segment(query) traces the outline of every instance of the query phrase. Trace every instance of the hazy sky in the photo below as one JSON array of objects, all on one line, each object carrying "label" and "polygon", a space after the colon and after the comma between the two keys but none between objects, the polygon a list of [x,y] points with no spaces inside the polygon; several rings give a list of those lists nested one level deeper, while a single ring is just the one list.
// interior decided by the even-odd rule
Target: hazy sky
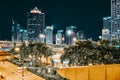
[{"label": "hazy sky", "polygon": [[10,40],[11,38],[11,25],[12,21],[11,20],[13,16],[18,22],[19,23],[25,28],[26,28],[26,21],[27,13],[28,11],[36,6],[43,12],[45,13],[46,25],[53,25],[56,27],[54,28],[55,32],[59,29],[64,29],[67,27],[72,25],[77,27],[78,30],[83,30],[87,37],[93,37],[94,41],[95,40],[97,39],[100,34],[101,36],[101,30],[103,26],[102,22],[102,18],[108,16],[110,16],[110,0],[0,0],[0,35],[0,39],[6,39]]}]

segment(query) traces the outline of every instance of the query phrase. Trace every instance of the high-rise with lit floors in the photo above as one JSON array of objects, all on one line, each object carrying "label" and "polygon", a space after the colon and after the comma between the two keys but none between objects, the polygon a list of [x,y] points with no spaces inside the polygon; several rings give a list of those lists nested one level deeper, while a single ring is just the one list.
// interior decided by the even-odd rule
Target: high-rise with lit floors
[{"label": "high-rise with lit floors", "polygon": [[27,25],[28,37],[28,41],[43,41],[41,40],[40,39],[40,34],[44,34],[45,18],[44,12],[43,14],[36,6],[34,9],[29,12],[28,11],[27,18]]},{"label": "high-rise with lit floors", "polygon": [[53,26],[47,26],[45,30],[46,43],[49,44],[53,44]]},{"label": "high-rise with lit floors", "polygon": [[111,40],[116,39],[120,40],[120,0],[111,0]]}]

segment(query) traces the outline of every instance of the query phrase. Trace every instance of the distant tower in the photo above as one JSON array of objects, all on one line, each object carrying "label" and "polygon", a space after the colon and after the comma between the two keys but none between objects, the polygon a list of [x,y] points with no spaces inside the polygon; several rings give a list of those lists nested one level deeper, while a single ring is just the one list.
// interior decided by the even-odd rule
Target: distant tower
[{"label": "distant tower", "polygon": [[27,25],[28,37],[28,41],[39,41],[40,40],[41,41],[39,37],[40,34],[44,34],[45,18],[44,12],[43,14],[36,6],[34,9],[29,12],[28,11],[27,18]]},{"label": "distant tower", "polygon": [[62,44],[62,36],[63,30],[58,30],[56,36],[56,44],[58,44],[58,45]]},{"label": "distant tower", "polygon": [[46,37],[45,35],[46,39],[46,43],[49,44],[53,44],[53,26],[47,26],[45,30],[45,33]]},{"label": "distant tower", "polygon": [[18,35],[18,41],[20,42],[27,41],[27,30],[24,29],[20,29]]},{"label": "distant tower", "polygon": [[71,27],[67,27],[66,30],[66,39],[65,37],[66,44],[72,44],[73,42],[73,38],[76,37],[76,32],[75,34],[76,30],[76,27],[74,26],[69,26]]},{"label": "distant tower", "polygon": [[120,0],[111,0],[111,40],[116,39],[120,40]]},{"label": "distant tower", "polygon": [[105,28],[111,30],[111,17],[104,17],[103,20],[103,28]]},{"label": "distant tower", "polygon": [[80,40],[85,40],[85,35],[83,31],[78,31],[76,37],[77,35],[77,39]]},{"label": "distant tower", "polygon": [[110,38],[110,34],[109,29],[104,28],[103,30],[102,28],[102,40],[109,40]]},{"label": "distant tower", "polygon": [[16,35],[17,30],[16,32],[17,24],[17,23],[14,19],[13,17],[12,22],[12,37],[11,38],[13,42],[16,41],[17,41],[17,36],[16,38],[17,33]]},{"label": "distant tower", "polygon": [[102,35],[102,39],[109,40],[111,39],[111,17],[104,17],[103,20],[103,24]]},{"label": "distant tower", "polygon": [[18,41],[18,36],[20,28],[20,24],[18,24],[16,20],[13,18],[12,21],[12,37],[11,37],[13,42]]}]

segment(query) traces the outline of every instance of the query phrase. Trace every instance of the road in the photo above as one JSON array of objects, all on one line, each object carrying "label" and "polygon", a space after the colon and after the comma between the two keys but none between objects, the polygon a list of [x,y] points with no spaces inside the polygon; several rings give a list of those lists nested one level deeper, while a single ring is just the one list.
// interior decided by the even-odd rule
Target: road
[{"label": "road", "polygon": [[[7,61],[6,60],[3,64],[3,61],[0,61],[0,80],[46,80],[30,72],[25,69],[24,69],[23,73],[24,71],[24,77],[22,77],[22,69],[21,71],[20,67],[17,66]],[[1,75],[5,77],[5,79],[1,79]]]}]

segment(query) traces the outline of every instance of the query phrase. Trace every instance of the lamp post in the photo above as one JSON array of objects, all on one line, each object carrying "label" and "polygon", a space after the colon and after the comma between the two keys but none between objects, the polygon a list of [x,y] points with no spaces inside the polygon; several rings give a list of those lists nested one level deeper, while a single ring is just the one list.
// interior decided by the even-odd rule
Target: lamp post
[{"label": "lamp post", "polygon": [[62,39],[63,44],[64,44],[64,40],[65,40],[63,36]]},{"label": "lamp post", "polygon": [[73,39],[73,45],[75,45],[75,43],[77,40],[75,36]]},{"label": "lamp post", "polygon": [[67,32],[69,36],[69,46],[70,44],[70,36],[72,33],[71,29],[70,31],[69,29]]},{"label": "lamp post", "polygon": [[[20,48],[19,47],[15,47],[15,52],[19,53],[20,52]],[[24,77],[24,67],[23,65],[22,68],[22,77]],[[21,57],[20,55],[19,62],[22,60],[20,59]],[[22,64],[24,65],[24,63]]]},{"label": "lamp post", "polygon": [[[17,54],[18,53],[20,52],[20,48],[19,47],[15,47],[14,50]],[[19,56],[19,63],[20,61],[20,54]]]}]

